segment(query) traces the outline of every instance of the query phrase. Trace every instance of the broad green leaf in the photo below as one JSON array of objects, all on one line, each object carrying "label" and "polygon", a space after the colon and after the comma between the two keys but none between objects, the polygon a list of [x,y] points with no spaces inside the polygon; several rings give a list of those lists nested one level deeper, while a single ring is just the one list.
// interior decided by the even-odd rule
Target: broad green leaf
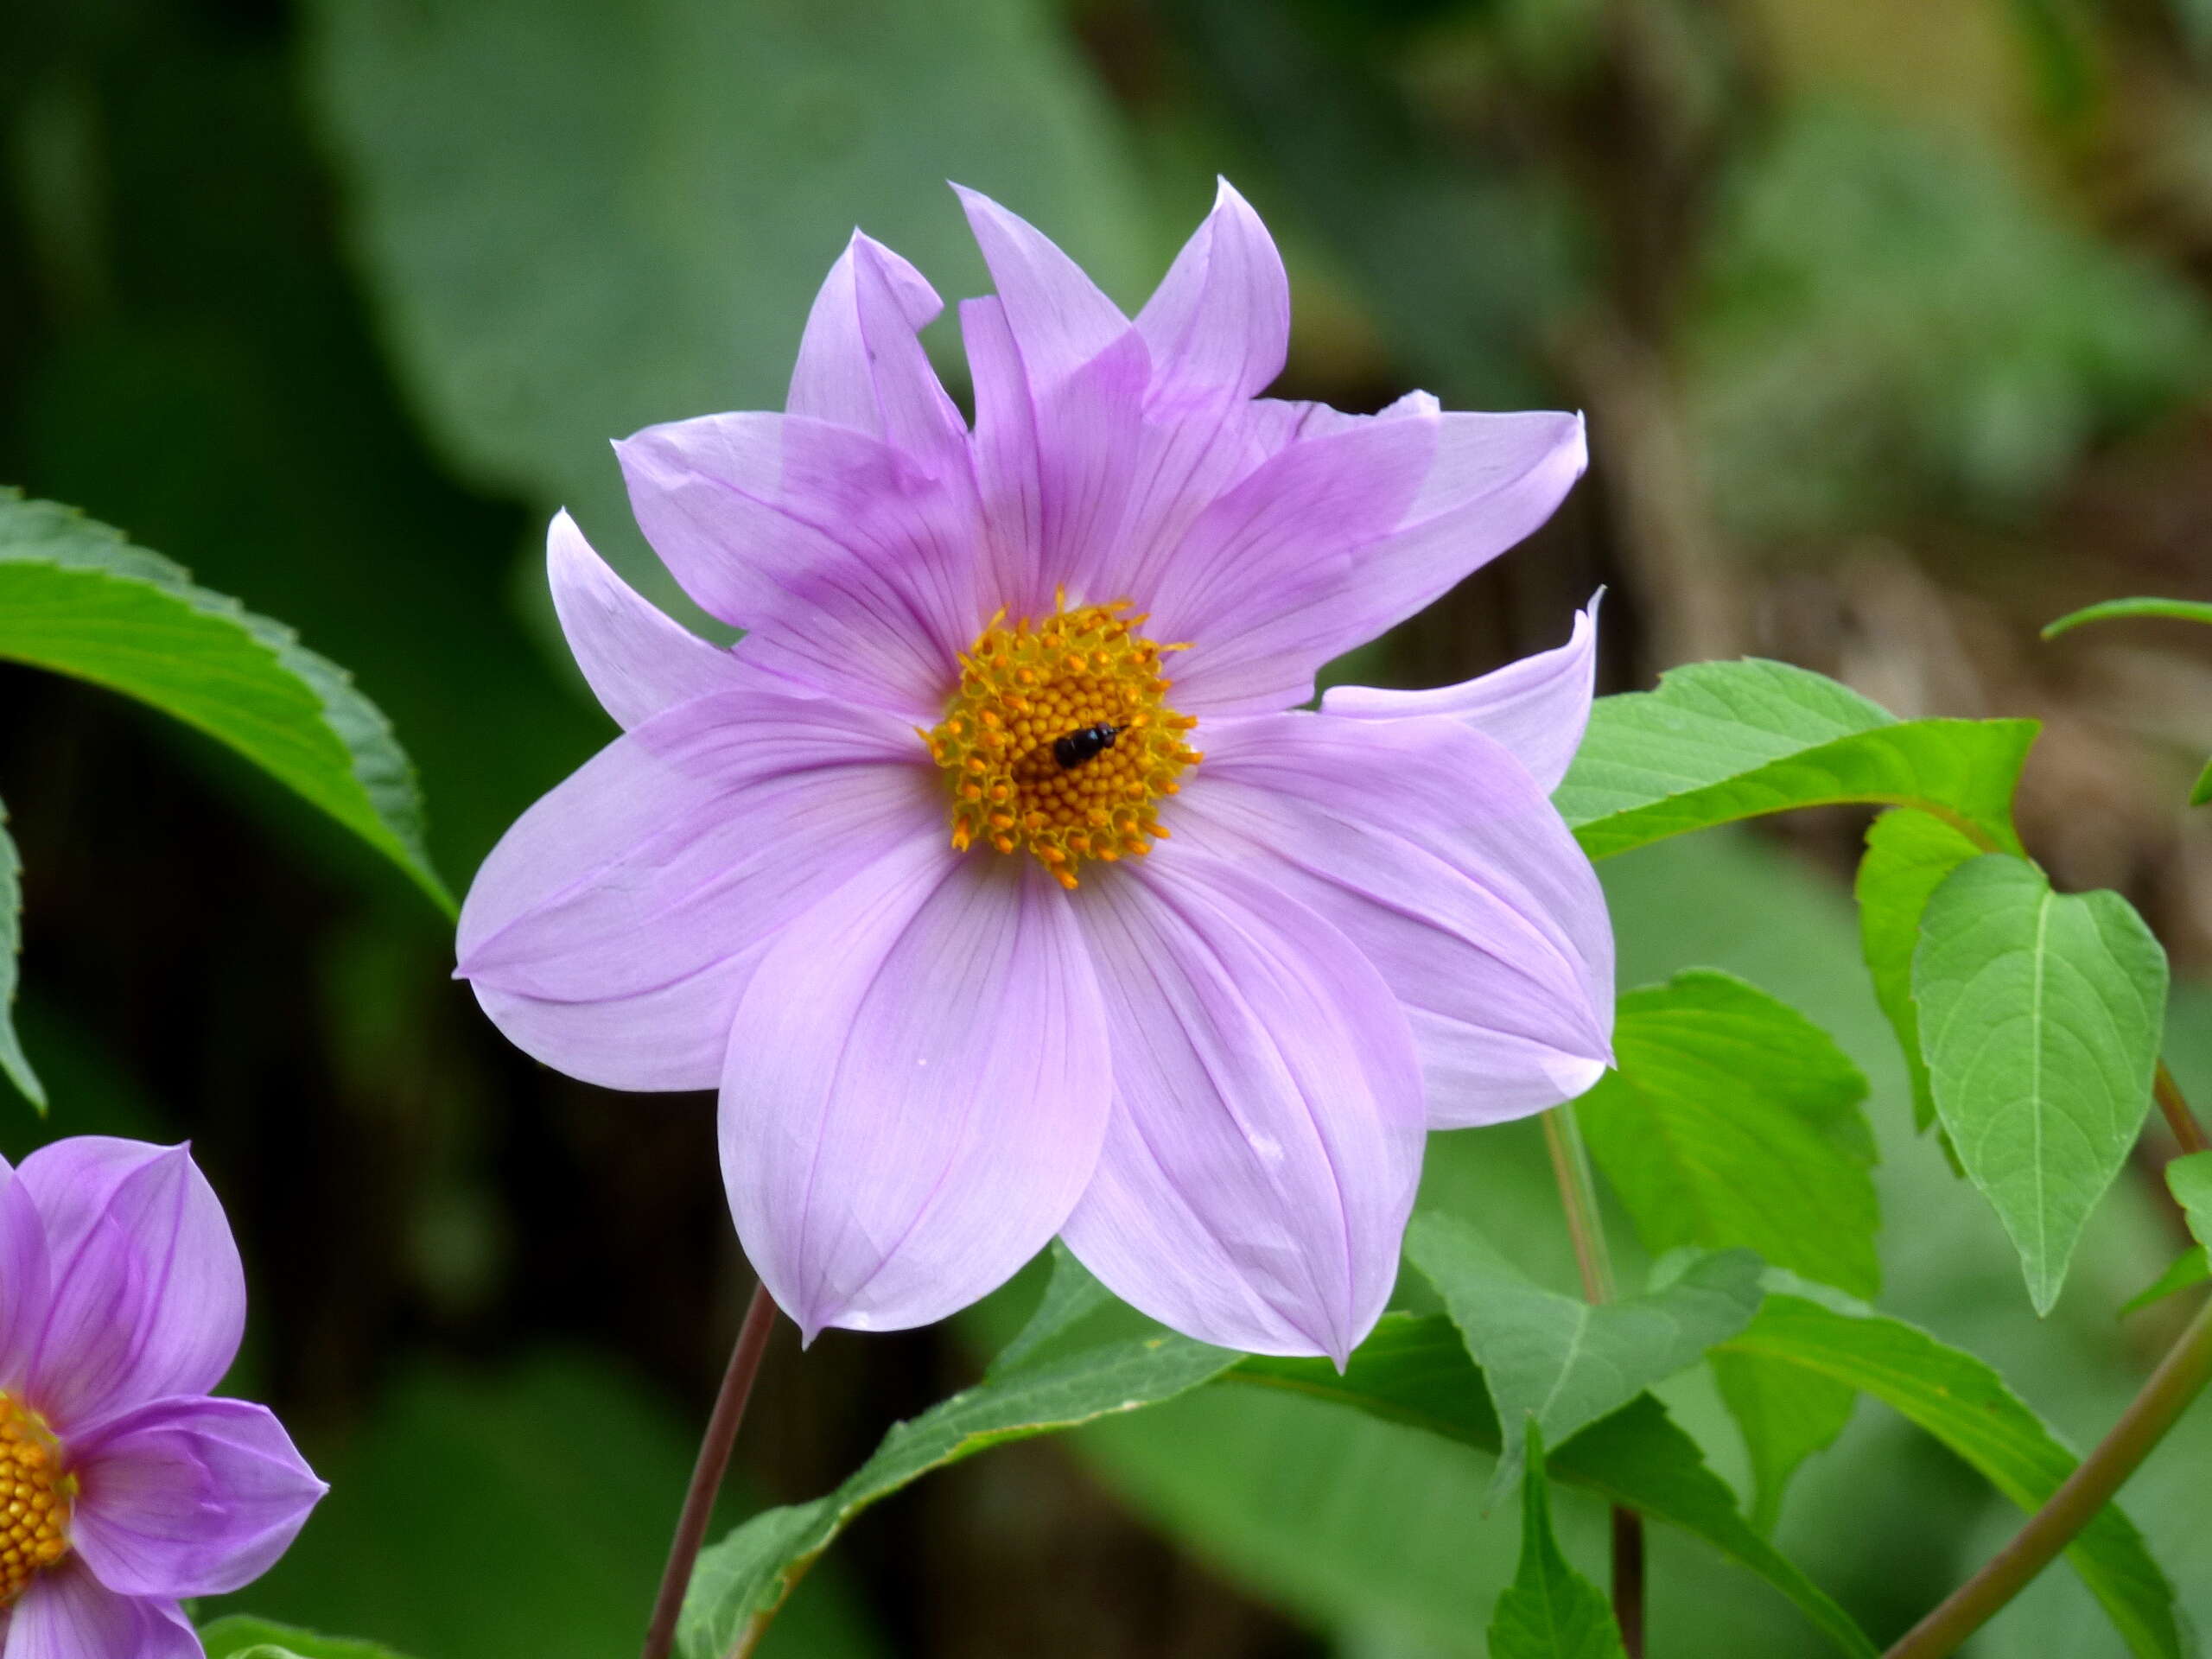
[{"label": "broad green leaf", "polygon": [[1657,690],[1598,699],[1586,739],[1554,799],[1586,852],[1596,859],[1712,825],[1801,807],[1849,802],[1916,806],[1936,814],[1990,848],[2018,851],[2010,807],[2021,764],[2038,728],[2032,721],[1896,720],[1876,704],[1825,677],[1781,663],[1746,659],[1691,664],[1664,675]]},{"label": "broad green leaf", "polygon": [[[1749,1326],[1723,1344],[1723,1351],[1783,1363],[1878,1397],[1945,1445],[2025,1511],[2038,1508],[2072,1471],[2077,1461],[1989,1365],[1913,1326],[1809,1286],[1796,1286],[1777,1274],[1777,1289]],[[2135,1654],[2176,1659],[2183,1652],[2174,1612],[2173,1590],[2134,1527],[2115,1504],[2107,1504],[2082,1530],[2066,1553]]]},{"label": "broad green leaf", "polygon": [[1863,952],[1881,1008],[1897,1033],[1910,1077],[1916,1127],[1924,1131],[1936,1121],[1936,1109],[1919,1039],[1917,1009],[1911,995],[1911,964],[1927,901],[1951,871],[1983,850],[1953,825],[1923,812],[1897,810],[1883,812],[1870,827],[1855,885]]},{"label": "broad green leaf", "polygon": [[2183,1208],[2190,1231],[2202,1247],[2212,1248],[2212,1152],[2203,1152],[2173,1159],[2165,1166],[2165,1176],[2170,1190]]},{"label": "broad green leaf", "polygon": [[454,903],[430,866],[421,836],[421,804],[411,767],[383,716],[339,668],[302,646],[289,630],[193,583],[185,569],[68,508],[0,490],[0,655],[85,679],[139,699],[226,744],[391,858],[449,913]]},{"label": "broad green leaf", "polygon": [[811,1503],[766,1510],[701,1554],[679,1629],[679,1649],[691,1659],[719,1659],[762,1629],[802,1574],[859,1513],[922,1475],[998,1444],[1064,1429],[1167,1399],[1211,1378],[1236,1363],[1239,1356],[1173,1335],[1111,1343],[1058,1361],[1013,1370],[946,1400],[916,1419],[893,1427],[873,1457],[832,1493]]},{"label": "broad green leaf", "polygon": [[372,1643],[330,1637],[303,1630],[248,1616],[236,1615],[218,1618],[198,1631],[207,1659],[400,1659],[392,1650]]},{"label": "broad green leaf", "polygon": [[1858,1395],[1850,1386],[1804,1374],[1756,1356],[1716,1351],[1709,1359],[1721,1399],[1740,1430],[1751,1465],[1754,1486],[1751,1522],[1763,1531],[1770,1531],[1777,1522],[1789,1483],[1805,1459],[1831,1446],[1850,1421]]},{"label": "broad green leaf", "polygon": [[[1853,1619],[1745,1522],[1728,1486],[1706,1465],[1700,1450],[1651,1395],[1643,1395],[1553,1448],[1547,1458],[1550,1476],[1700,1537],[1782,1592],[1845,1652],[1871,1659],[1874,1647]],[[1389,1421],[1420,1427],[1496,1456],[1503,1451],[1503,1436],[1485,1383],[1454,1326],[1443,1316],[1418,1317],[1386,1315],[1339,1375],[1326,1360],[1249,1357],[1224,1376],[1220,1385],[1282,1389],[1350,1407]]]},{"label": "broad green leaf", "polygon": [[0,804],[0,1069],[32,1104],[43,1112],[48,1105],[44,1091],[21,1046],[13,1022],[13,1007],[17,988],[22,901],[21,864],[13,841],[5,828],[8,819],[4,804]]},{"label": "broad green leaf", "polygon": [[1731,1251],[1700,1259],[1663,1288],[1598,1306],[1532,1283],[1464,1220],[1430,1211],[1417,1215],[1407,1235],[1407,1256],[1435,1287],[1485,1377],[1506,1437],[1495,1484],[1502,1485],[1519,1477],[1524,1424],[1532,1419],[1555,1444],[1628,1402],[1649,1387],[1700,1361],[1707,1351],[1749,1321],[1758,1306],[1760,1262],[1748,1251]]},{"label": "broad green leaf", "polygon": [[1868,1089],[1863,1074],[1826,1033],[1787,1005],[1730,974],[1694,969],[1618,999],[1614,1041],[1618,1070],[1605,1076],[1575,1107],[1593,1156],[1634,1219],[1641,1239],[1654,1255],[1687,1246],[1751,1249],[1766,1261],[1864,1295],[1878,1288],[1879,1266],[1873,1243],[1879,1214],[1869,1171],[1876,1149],[1860,1105]]},{"label": "broad green leaf", "polygon": [[1091,1316],[1112,1306],[1117,1299],[1056,1238],[1050,1247],[1051,1269],[1044,1292],[1029,1319],[992,1361],[991,1374],[996,1377],[1020,1368]]},{"label": "broad green leaf", "polygon": [[1991,855],[1964,863],[1943,881],[1928,904],[1911,975],[1923,1049],[1939,1116],[1968,1176],[1991,1201],[2018,1249],[2031,1299],[2039,1314],[2054,1305],[2086,1218],[2124,1161],[2149,1108],[2168,983],[2164,953],[2133,908],[2115,893],[2057,895],[2038,868],[2021,859]]},{"label": "broad green leaf", "polygon": [[2212,625],[2212,604],[2151,597],[2134,597],[2101,601],[2069,613],[2044,626],[2040,636],[2048,641],[2079,626],[2094,621],[2134,618],[2164,618]]},{"label": "broad green leaf", "polygon": [[1522,1524],[1520,1563],[1514,1582],[1500,1598],[1487,1636],[1491,1659],[1611,1659],[1626,1652],[1605,1594],[1567,1560],[1553,1532],[1541,1431],[1532,1420],[1527,1424],[1528,1465],[1523,1478]]},{"label": "broad green leaf", "polygon": [[2130,1314],[2190,1287],[2212,1278],[2212,1253],[2201,1243],[2183,1252],[2155,1281],[2121,1306],[2117,1313],[2120,1316]]}]

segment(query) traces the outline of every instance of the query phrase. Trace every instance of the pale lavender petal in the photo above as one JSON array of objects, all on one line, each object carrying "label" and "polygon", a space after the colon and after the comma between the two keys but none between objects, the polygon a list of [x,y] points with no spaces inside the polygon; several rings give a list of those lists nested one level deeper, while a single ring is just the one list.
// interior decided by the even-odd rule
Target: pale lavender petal
[{"label": "pale lavender petal", "polygon": [[898,846],[912,840],[942,847],[947,834],[939,777],[913,730],[887,715],[823,700],[738,691],[683,704],[619,739],[525,813],[487,857],[462,907],[459,974],[490,994],[484,1004],[512,1039],[548,1063],[594,1080],[631,1088],[711,1087],[718,1081],[727,1033],[760,946],[783,925]]},{"label": "pale lavender petal", "polygon": [[72,1546],[105,1587],[130,1597],[176,1598],[226,1593],[257,1579],[287,1548],[327,1487],[310,1470],[275,1416],[263,1406],[230,1399],[189,1397],[159,1401],[128,1414],[70,1447],[73,1468],[81,1483],[72,1523]]},{"label": "pale lavender petal", "polygon": [[548,532],[548,575],[556,611],[578,666],[607,712],[626,729],[682,702],[746,684],[748,678],[731,653],[691,633],[638,594],[612,570],[590,545],[566,511],[555,516]]},{"label": "pale lavender petal", "polygon": [[1555,789],[1565,775],[1586,731],[1593,694],[1596,662],[1596,620],[1600,595],[1576,617],[1567,645],[1524,658],[1466,682],[1428,690],[1407,690],[1349,685],[1333,687],[1323,695],[1322,712],[1364,721],[1444,716],[1458,719],[1504,746],[1547,791]]},{"label": "pale lavender petal", "polygon": [[974,388],[976,417],[971,449],[985,536],[980,552],[988,562],[988,595],[1017,619],[1043,614],[1053,602],[1052,582],[1046,575],[1045,539],[1037,411],[1002,303],[994,296],[962,301],[958,312]]},{"label": "pale lavender petal", "polygon": [[1537,783],[1501,745],[1457,722],[1436,719],[1369,722],[1295,713],[1215,722],[1205,728],[1206,758],[1166,814],[1175,842],[1236,861],[1329,919],[1364,951],[1407,1009],[1421,1058],[1432,1128],[1500,1122],[1556,1104],[1588,1089],[1611,1060],[1613,938],[1594,870]]},{"label": "pale lavender petal", "polygon": [[118,1593],[101,1585],[83,1561],[67,1558],[57,1567],[38,1573],[7,1617],[4,1648],[0,1648],[0,1659],[204,1659],[204,1648],[174,1599],[139,1598]]},{"label": "pale lavender petal", "polygon": [[234,1358],[245,1322],[245,1284],[238,1255],[220,1203],[184,1147],[164,1148],[104,1137],[77,1137],[51,1144],[27,1158],[17,1174],[40,1207],[50,1252],[54,1297],[28,1367],[25,1392],[57,1428],[67,1431],[153,1398],[213,1389]]},{"label": "pale lavender petal", "polygon": [[1096,1174],[1062,1234],[1084,1262],[1123,1300],[1192,1337],[1247,1351],[1346,1356],[1381,1314],[1395,1281],[1402,1237],[1417,1183],[1424,1140],[1420,1079],[1404,1014],[1376,970],[1341,932],[1301,904],[1230,866],[1175,842],[1143,861],[1085,876],[1077,906],[1096,964],[1113,1052],[1115,1109]]},{"label": "pale lavender petal", "polygon": [[1089,1180],[1108,1116],[1108,1057],[1096,982],[1067,896],[1032,859],[952,855],[941,846],[904,849],[790,926],[764,961],[735,1018],[721,1102],[722,1168],[740,1236],[763,1281],[810,1340],[823,1325],[895,1330],[941,1319],[999,1285],[1052,1237]]},{"label": "pale lavender petal", "polygon": [[1214,209],[1187,243],[1135,322],[1151,351],[1153,399],[1189,403],[1215,397],[1253,397],[1282,371],[1291,323],[1287,279],[1274,241],[1255,213],[1225,179],[1221,179]]},{"label": "pale lavender petal", "polygon": [[912,454],[945,461],[957,456],[965,436],[965,424],[939,382],[917,334],[943,310],[942,300],[918,271],[895,252],[856,231],[817,297],[804,337],[786,405],[788,412],[859,429]]},{"label": "pale lavender petal", "polygon": [[1078,265],[1033,226],[979,193],[955,185],[1025,364],[1030,384],[1042,391],[1051,388],[1122,339],[1130,330],[1128,321]]},{"label": "pale lavender petal", "polygon": [[12,1391],[19,1389],[47,1315],[49,1291],[49,1266],[44,1225],[32,1196],[3,1158],[0,1158],[0,1390]]},{"label": "pale lavender petal", "polygon": [[650,428],[616,445],[639,525],[677,580],[708,613],[748,631],[747,659],[813,690],[933,721],[957,677],[957,654],[971,645],[983,621],[980,513],[965,454],[944,467],[860,430],[795,416],[740,412]]}]

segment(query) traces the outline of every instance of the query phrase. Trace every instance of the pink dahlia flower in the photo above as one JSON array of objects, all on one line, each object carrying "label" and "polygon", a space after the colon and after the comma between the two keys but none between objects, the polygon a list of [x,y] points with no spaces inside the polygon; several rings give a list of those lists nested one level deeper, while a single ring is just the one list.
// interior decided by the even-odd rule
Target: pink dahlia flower
[{"label": "pink dahlia flower", "polygon": [[203,1651],[178,1599],[235,1591],[260,1575],[283,1554],[325,1490],[265,1407],[209,1395],[235,1357],[245,1321],[245,1287],[238,1256],[219,1203],[185,1148],[84,1136],[48,1145],[13,1171],[0,1160],[0,1489],[14,1494],[0,1517],[0,1651],[4,1659],[199,1659]]},{"label": "pink dahlia flower", "polygon": [[721,414],[652,428],[617,446],[640,525],[691,597],[746,634],[730,651],[691,637],[617,581],[563,514],[549,537],[552,592],[578,664],[625,734],[524,815],[486,861],[462,911],[459,970],[513,1041],[570,1075],[630,1090],[720,1087],[722,1171],[741,1241],[777,1300],[804,1327],[899,1328],[939,1319],[995,1287],[1056,1234],[1129,1303],[1201,1339],[1258,1352],[1347,1354],[1390,1294],[1428,1128],[1498,1122],[1586,1089],[1610,1058],[1611,939],[1595,875],[1548,800],[1587,720],[1593,641],[1586,616],[1562,649],[1440,692],[1336,691],[1307,713],[1319,666],[1411,614],[1545,520],[1586,464],[1581,422],[1568,414],[1448,414],[1419,393],[1371,417],[1257,397],[1285,362],[1287,283],[1267,231],[1227,186],[1134,323],[1039,232],[985,199],[963,194],[998,293],[960,307],[977,416],[965,423],[916,339],[941,302],[898,255],[856,234],[814,303],[785,412]]}]

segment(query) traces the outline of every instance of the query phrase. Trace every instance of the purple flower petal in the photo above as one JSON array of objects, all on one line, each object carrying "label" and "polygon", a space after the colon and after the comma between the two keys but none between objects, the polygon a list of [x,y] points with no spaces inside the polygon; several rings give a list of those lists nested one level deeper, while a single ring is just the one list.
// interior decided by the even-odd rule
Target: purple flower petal
[{"label": "purple flower petal", "polygon": [[38,1573],[6,1617],[4,1649],[0,1649],[0,1659],[205,1659],[202,1645],[174,1600],[137,1598],[118,1593],[100,1585],[85,1562],[66,1559],[55,1568]]},{"label": "purple flower petal", "polygon": [[1033,386],[1047,391],[1122,340],[1130,330],[1129,321],[1079,266],[1033,226],[978,193],[955,185],[990,274]]},{"label": "purple flower petal", "polygon": [[106,1588],[127,1596],[175,1598],[226,1593],[257,1579],[284,1552],[327,1488],[309,1469],[274,1415],[259,1405],[230,1399],[183,1398],[158,1401],[113,1421],[70,1449],[81,1485],[70,1530],[73,1547]]},{"label": "purple flower petal", "polygon": [[909,1327],[944,1317],[1000,1284],[1053,1236],[1090,1179],[1108,1114],[1108,1059],[1096,985],[1067,896],[1032,861],[978,853],[956,858],[941,845],[902,849],[791,926],[763,962],[734,1020],[721,1103],[722,1167],[734,1218],[750,1260],[809,1341],[825,1325],[873,1330]]},{"label": "purple flower petal", "polygon": [[938,467],[960,461],[966,424],[945,393],[917,335],[943,308],[942,300],[918,271],[890,249],[857,232],[817,296],[804,337],[786,405],[788,412],[855,429],[913,455],[931,457]]},{"label": "purple flower petal", "polygon": [[30,1192],[4,1159],[0,1157],[0,1391],[19,1389],[48,1314],[50,1273],[44,1225]]},{"label": "purple flower petal", "polygon": [[1077,906],[1096,962],[1113,1053],[1115,1109],[1095,1177],[1062,1233],[1071,1248],[1116,1294],[1198,1339],[1257,1352],[1346,1356],[1379,1316],[1392,1287],[1423,1152],[1421,1090],[1405,1015],[1376,970],[1338,929],[1265,882],[1175,844],[1143,863],[1085,876]]},{"label": "purple flower petal", "polygon": [[1366,721],[1440,716],[1454,717],[1507,747],[1546,791],[1554,790],[1566,773],[1586,728],[1594,687],[1598,598],[1577,614],[1569,642],[1553,650],[1532,655],[1457,685],[1414,691],[1346,685],[1330,689],[1320,701],[1323,713]]},{"label": "purple flower petal", "polygon": [[220,1380],[236,1353],[245,1322],[245,1285],[237,1249],[219,1202],[184,1147],[163,1148],[103,1137],[78,1137],[54,1143],[27,1158],[16,1175],[38,1204],[48,1240],[53,1299],[27,1369],[25,1389],[29,1402],[65,1433],[148,1400],[176,1394],[207,1393]]},{"label": "purple flower petal", "polygon": [[1207,758],[1171,814],[1177,847],[1194,846],[1256,870],[1336,925],[1367,955],[1407,1008],[1421,1061],[1431,1128],[1505,1122],[1584,1092],[1611,1061],[1613,945],[1602,893],[1590,863],[1537,784],[1503,747],[1459,723],[1440,720],[1368,722],[1294,713],[1217,722],[1206,728]]},{"label": "purple flower petal", "polygon": [[737,691],[683,704],[617,740],[519,819],[485,861],[462,908],[459,967],[511,1038],[543,1059],[589,1078],[627,1088],[711,1087],[719,1080],[728,1027],[760,946],[783,925],[896,847],[916,839],[941,849],[947,832],[938,778],[913,731],[892,716],[825,700]]},{"label": "purple flower petal", "polygon": [[548,573],[554,604],[569,645],[585,678],[607,713],[626,729],[687,700],[745,685],[749,679],[732,653],[690,633],[637,594],[608,568],[564,510],[552,519],[548,534]]},{"label": "purple flower petal", "polygon": [[750,631],[741,655],[751,663],[820,692],[900,712],[911,719],[935,720],[957,676],[956,653],[971,644],[988,617],[975,550],[983,531],[965,452],[943,468],[861,430],[795,416],[728,413],[650,428],[616,445],[639,525],[685,590],[709,613]]},{"label": "purple flower petal", "polygon": [[1252,397],[1278,376],[1285,363],[1290,327],[1289,287],[1275,245],[1256,214],[1225,179],[1221,179],[1214,209],[1189,240],[1136,321],[1154,364],[1153,395],[1189,402],[1216,397]]}]

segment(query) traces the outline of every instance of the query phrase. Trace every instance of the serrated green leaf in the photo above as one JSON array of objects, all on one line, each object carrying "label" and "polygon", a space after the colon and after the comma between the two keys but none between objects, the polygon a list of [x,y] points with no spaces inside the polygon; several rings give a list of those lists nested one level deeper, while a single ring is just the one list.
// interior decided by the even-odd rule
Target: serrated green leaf
[{"label": "serrated green leaf", "polygon": [[329,1637],[303,1630],[249,1616],[236,1615],[218,1618],[198,1631],[207,1659],[401,1659],[394,1651],[372,1643]]},{"label": "serrated green leaf", "polygon": [[[1723,1351],[1766,1358],[1873,1395],[1937,1439],[2025,1511],[2038,1508],[2072,1471],[2077,1461],[1990,1366],[1918,1329],[1824,1291],[1775,1277],[1776,1291],[1746,1329],[1723,1344]],[[2135,1654],[2152,1659],[2177,1659],[2183,1652],[2174,1610],[2172,1586],[2151,1556],[2140,1534],[2115,1504],[2107,1504],[2077,1536],[2067,1555]]]},{"label": "serrated green leaf", "polygon": [[948,1399],[912,1421],[894,1426],[872,1458],[834,1491],[810,1503],[768,1510],[701,1554],[679,1627],[678,1647],[687,1659],[721,1659],[742,1637],[763,1626],[808,1567],[860,1512],[921,1476],[998,1444],[1057,1431],[1169,1399],[1235,1365],[1240,1356],[1170,1334],[1108,1344],[1060,1360],[1014,1370]]},{"label": "serrated green leaf", "polygon": [[1917,806],[1957,824],[1992,847],[2018,851],[2010,805],[2022,762],[2038,728],[2033,721],[1898,721],[1872,702],[1824,677],[1781,663],[1746,659],[1692,664],[1667,673],[1656,690],[1598,699],[1586,739],[1554,799],[1589,855],[1599,859],[1688,831],[1793,808],[1848,802]]},{"label": "serrated green leaf", "polygon": [[1554,1443],[1617,1409],[1651,1386],[1700,1362],[1709,1349],[1747,1323],[1758,1307],[1760,1263],[1749,1251],[1728,1251],[1700,1259],[1663,1288],[1597,1306],[1532,1283],[1466,1222],[1447,1214],[1417,1214],[1407,1235],[1407,1256],[1435,1287],[1486,1379],[1506,1439],[1493,1489],[1517,1478],[1522,1467],[1522,1425],[1532,1418]]},{"label": "serrated green leaf", "polygon": [[[1728,1485],[1708,1468],[1696,1443],[1674,1423],[1659,1401],[1646,1393],[1559,1445],[1547,1457],[1552,1477],[1698,1536],[1780,1591],[1846,1653],[1871,1659],[1876,1650],[1855,1621],[1746,1522]],[[1386,1315],[1340,1374],[1325,1360],[1249,1357],[1217,1384],[1281,1389],[1352,1408],[1382,1420],[1418,1427],[1497,1456],[1503,1440],[1484,1377],[1448,1318]]]},{"label": "serrated green leaf", "polygon": [[2101,620],[2149,617],[2185,620],[2212,625],[2212,604],[2152,597],[2133,597],[2100,601],[2063,616],[2043,627],[2040,637],[2048,641],[2081,625]]},{"label": "serrated green leaf", "polygon": [[1910,1075],[1916,1127],[1924,1132],[1936,1119],[1919,1038],[1917,1008],[1911,994],[1911,963],[1927,902],[1950,872],[1983,850],[1958,829],[1923,812],[1894,809],[1880,815],[1869,828],[1855,886],[1860,924],[1862,950],[1879,1005],[1898,1037]]},{"label": "serrated green leaf", "polygon": [[2125,1303],[2117,1310],[2117,1316],[2125,1317],[2212,1277],[2212,1253],[2201,1243],[2183,1252],[2155,1281]]},{"label": "serrated green leaf", "polygon": [[2022,859],[1988,855],[1964,863],[1944,880],[1927,905],[1911,976],[1923,1051],[1937,1110],[1971,1181],[1989,1198],[2018,1249],[2031,1299],[2039,1314],[2054,1305],[2086,1218],[2122,1165],[2148,1111],[2168,982],[2164,953],[2133,908],[2115,893],[2057,895],[2039,870]]},{"label": "serrated green leaf", "polygon": [[1527,1426],[1528,1459],[1522,1483],[1522,1526],[1519,1564],[1514,1581],[1500,1597],[1487,1635],[1490,1659],[1611,1659],[1626,1652],[1605,1594],[1566,1560],[1552,1529],[1541,1430],[1532,1419]]},{"label": "serrated green leaf", "polygon": [[8,817],[4,804],[0,804],[0,1069],[42,1115],[48,1105],[43,1089],[22,1050],[13,1021],[13,1007],[18,983],[22,904],[21,863],[13,841],[6,830]]},{"label": "serrated green leaf", "polygon": [[2164,1173],[2170,1191],[2182,1207],[2190,1231],[2201,1245],[2212,1249],[2212,1152],[2202,1152],[2173,1159],[2167,1163]]},{"label": "serrated green leaf", "polygon": [[412,769],[380,711],[356,690],[342,670],[301,645],[290,630],[194,584],[183,569],[69,508],[0,489],[0,656],[68,674],[137,698],[234,749],[396,862],[450,915],[454,905],[431,866],[422,840],[422,806]]}]

